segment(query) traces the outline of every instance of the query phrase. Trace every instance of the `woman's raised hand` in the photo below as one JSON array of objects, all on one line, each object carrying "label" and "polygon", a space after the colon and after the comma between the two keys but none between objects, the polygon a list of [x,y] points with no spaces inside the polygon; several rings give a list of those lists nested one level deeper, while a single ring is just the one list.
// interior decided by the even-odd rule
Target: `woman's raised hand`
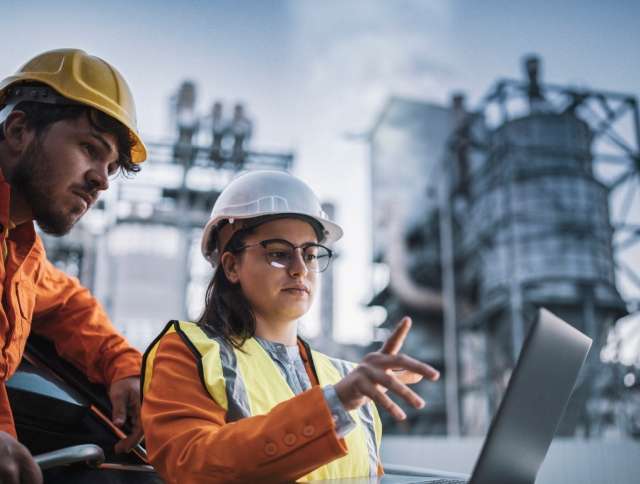
[{"label": "woman's raised hand", "polygon": [[422,408],[425,404],[424,400],[406,385],[415,383],[425,377],[435,382],[439,377],[439,372],[432,367],[399,352],[411,327],[411,321],[410,317],[404,317],[397,326],[392,334],[379,351],[367,354],[357,367],[334,386],[337,394],[347,411],[359,408],[370,398],[387,411],[397,420],[403,420],[407,417],[404,412],[387,394],[387,389],[401,397],[416,408]]}]

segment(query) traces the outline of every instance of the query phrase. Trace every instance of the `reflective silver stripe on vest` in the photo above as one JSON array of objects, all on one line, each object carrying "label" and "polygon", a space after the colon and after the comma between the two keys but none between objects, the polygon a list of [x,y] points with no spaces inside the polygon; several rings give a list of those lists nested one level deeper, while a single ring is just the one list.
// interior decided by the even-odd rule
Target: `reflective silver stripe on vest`
[{"label": "reflective silver stripe on vest", "polygon": [[[370,471],[370,476],[377,476],[378,460],[378,451],[376,443],[375,434],[374,419],[370,405],[372,405],[369,403],[361,406],[359,410],[359,416],[364,428],[366,434],[368,451],[369,455]],[[335,358],[328,358],[336,368],[343,378],[345,376],[355,368],[356,364]]]},{"label": "reflective silver stripe on vest", "polygon": [[378,453],[376,445],[373,415],[371,409],[371,402],[361,406],[359,410],[359,415],[362,422],[367,430],[367,444],[370,461],[370,476],[377,476]]},{"label": "reflective silver stripe on vest", "polygon": [[292,361],[287,352],[287,348],[284,344],[272,342],[254,335],[254,338],[272,359],[286,380],[288,385],[296,396],[297,395],[311,388],[311,384],[304,363],[299,355],[296,359]]},{"label": "reflective silver stripe on vest", "polygon": [[226,422],[232,422],[251,416],[248,397],[245,385],[237,370],[237,359],[232,347],[220,338],[215,338],[219,345],[220,357],[223,374],[225,382],[228,406],[226,418]]}]

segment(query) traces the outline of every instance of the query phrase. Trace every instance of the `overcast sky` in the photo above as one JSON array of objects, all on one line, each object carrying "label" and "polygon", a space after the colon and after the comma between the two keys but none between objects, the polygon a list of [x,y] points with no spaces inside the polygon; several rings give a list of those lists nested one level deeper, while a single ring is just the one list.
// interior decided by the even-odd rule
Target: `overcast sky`
[{"label": "overcast sky", "polygon": [[168,126],[168,99],[184,78],[194,79],[199,89],[198,108],[205,113],[214,99],[245,102],[256,123],[254,148],[292,150],[296,153],[295,172],[309,182],[323,198],[337,203],[338,220],[345,228],[336,284],[338,337],[363,341],[370,335],[371,316],[361,306],[371,295],[369,231],[370,222],[367,148],[347,135],[366,132],[389,95],[393,94],[446,103],[452,91],[465,91],[472,107],[499,76],[520,76],[520,56],[534,51],[543,57],[546,80],[640,94],[640,69],[638,59],[640,2],[628,1],[607,2],[595,1],[532,2],[528,1],[314,0],[122,1],[97,2],[75,0],[43,1],[3,1],[4,50],[0,60],[0,75],[8,75],[27,59],[41,51],[62,47],[78,47],[109,60],[124,74],[135,94],[141,132],[148,141],[168,139],[173,135]]}]

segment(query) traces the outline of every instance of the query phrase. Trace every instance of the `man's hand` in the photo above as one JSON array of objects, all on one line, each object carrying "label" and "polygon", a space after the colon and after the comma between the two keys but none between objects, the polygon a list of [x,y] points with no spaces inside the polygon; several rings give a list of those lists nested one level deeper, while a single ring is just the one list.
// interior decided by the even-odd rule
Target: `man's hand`
[{"label": "man's hand", "polygon": [[113,412],[112,420],[115,425],[122,428],[128,419],[132,425],[132,430],[131,434],[124,438],[116,444],[115,449],[116,453],[122,453],[130,451],[133,447],[139,443],[143,436],[140,415],[140,381],[138,377],[130,377],[113,382],[109,390],[109,396],[111,401]]},{"label": "man's hand", "polygon": [[387,411],[397,420],[404,420],[407,414],[385,393],[389,390],[400,396],[416,408],[422,408],[425,403],[423,399],[407,387],[406,383],[413,383],[425,377],[433,381],[439,379],[439,372],[430,366],[399,352],[411,326],[410,318],[404,317],[380,351],[367,354],[359,365],[334,386],[337,394],[347,411],[359,408],[370,398]]},{"label": "man's hand", "polygon": [[42,484],[43,478],[41,471],[28,450],[13,437],[5,432],[0,432],[0,482],[4,484],[16,484],[25,483]]}]

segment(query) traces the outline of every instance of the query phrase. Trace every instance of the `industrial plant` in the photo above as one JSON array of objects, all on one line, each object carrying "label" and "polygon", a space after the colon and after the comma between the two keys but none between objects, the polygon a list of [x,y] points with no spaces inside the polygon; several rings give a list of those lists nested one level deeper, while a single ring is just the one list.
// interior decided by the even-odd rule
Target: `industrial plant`
[{"label": "industrial plant", "polygon": [[[407,410],[408,420],[400,424],[385,419],[386,433],[455,436],[484,434],[499,403],[535,312],[540,307],[548,308],[594,339],[594,347],[559,430],[562,435],[598,436],[613,432],[640,437],[640,421],[636,414],[640,393],[640,361],[622,362],[617,354],[625,343],[617,339],[616,324],[622,318],[638,318],[640,307],[640,199],[637,195],[640,170],[640,123],[637,100],[633,95],[545,83],[540,58],[527,57],[522,80],[499,79],[476,106],[468,107],[463,94],[454,94],[449,105],[391,96],[368,132],[370,148],[373,269],[378,282],[367,305],[386,309],[386,321],[377,329],[379,338],[406,313],[414,319],[414,327],[403,351],[444,370],[439,383],[419,383],[418,390],[430,404],[426,411]],[[166,322],[167,315],[196,319],[211,269],[199,254],[199,237],[219,190],[239,171],[254,168],[292,169],[294,154],[265,152],[251,146],[253,124],[245,106],[217,102],[206,112],[197,111],[197,86],[186,80],[171,99],[172,140],[148,140],[150,159],[133,184],[122,179],[69,235],[62,239],[44,237],[50,258],[62,269],[80,278],[105,305],[112,318],[134,345],[143,349]],[[354,348],[340,348],[330,341],[333,310],[333,273],[323,274],[320,349],[353,358]],[[361,355],[377,346],[356,349]]]},{"label": "industrial plant", "polygon": [[[408,410],[411,423],[395,427],[397,433],[465,435],[484,434],[497,408],[536,310],[545,306],[593,338],[594,347],[558,431],[560,435],[600,436],[613,430],[638,437],[640,428],[636,414],[638,396],[637,365],[623,365],[615,355],[603,362],[603,349],[623,345],[615,339],[615,325],[620,318],[638,316],[639,283],[638,266],[639,207],[638,186],[640,131],[637,100],[632,95],[549,84],[541,79],[541,60],[534,56],[524,60],[524,80],[499,79],[475,109],[467,109],[463,95],[455,94],[447,107],[410,99],[390,98],[370,133],[371,169],[373,263],[388,272],[388,285],[379,288],[369,304],[386,308],[388,317],[381,329],[389,328],[405,314],[413,316],[415,331],[406,351],[445,370],[441,384],[424,384],[423,392],[432,404],[426,414]],[[395,424],[389,418],[386,431]]]}]

